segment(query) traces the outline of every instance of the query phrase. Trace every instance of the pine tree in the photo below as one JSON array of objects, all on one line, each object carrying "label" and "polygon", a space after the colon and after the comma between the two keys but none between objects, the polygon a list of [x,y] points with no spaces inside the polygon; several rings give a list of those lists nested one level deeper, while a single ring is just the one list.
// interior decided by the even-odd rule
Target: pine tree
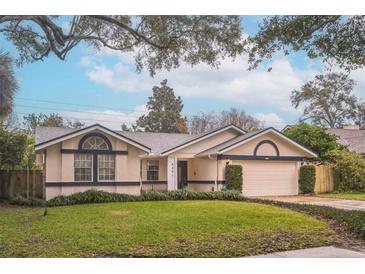
[{"label": "pine tree", "polygon": [[181,112],[183,108],[183,104],[180,96],[176,97],[172,88],[167,85],[167,79],[161,82],[161,87],[155,86],[153,88],[153,95],[149,99],[147,103],[147,108],[150,112],[146,115],[142,115],[136,122],[137,126],[147,132],[181,133],[187,133],[186,117],[182,116]]}]

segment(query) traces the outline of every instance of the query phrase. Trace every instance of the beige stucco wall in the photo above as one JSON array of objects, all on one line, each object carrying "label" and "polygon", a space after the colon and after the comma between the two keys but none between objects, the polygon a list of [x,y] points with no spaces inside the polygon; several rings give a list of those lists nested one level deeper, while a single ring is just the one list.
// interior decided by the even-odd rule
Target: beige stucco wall
[{"label": "beige stucco wall", "polygon": [[176,157],[182,158],[187,157],[194,157],[194,155],[199,153],[210,148],[219,144],[235,137],[239,135],[238,134],[237,131],[230,129],[215,135],[184,148],[176,151],[177,152],[172,153],[171,156]]},{"label": "beige stucco wall", "polygon": [[142,191],[167,191],[167,183],[163,183],[162,185],[162,183],[156,184],[143,183],[142,187]]},{"label": "beige stucco wall", "polygon": [[159,162],[159,181],[167,181],[167,157],[161,157],[159,158],[154,158],[142,159],[142,180],[145,181],[147,180],[147,161],[150,160],[158,160]]},{"label": "beige stucco wall", "polygon": [[60,152],[61,146],[61,144],[57,144],[47,148],[46,153],[46,182],[57,182],[61,180],[62,178],[62,157]]},{"label": "beige stucco wall", "polygon": [[[61,148],[66,149],[78,149],[79,140],[84,136],[82,135],[65,141],[59,144],[56,144],[47,148],[46,151],[47,155],[46,160],[46,182],[74,182],[74,155],[71,153],[60,153]],[[127,150],[129,155],[116,155],[116,181],[139,181],[140,171],[140,155],[146,154],[145,152],[133,146],[111,136],[103,133],[111,142],[113,150]]]},{"label": "beige stucco wall", "polygon": [[211,158],[206,157],[202,158],[197,158],[189,159],[188,162],[188,180],[211,180],[215,181],[217,177],[217,169],[218,171],[218,180],[223,180],[221,168],[222,170],[222,162],[220,159],[217,164],[217,162],[216,158]]},{"label": "beige stucco wall", "polygon": [[[299,156],[303,157],[312,156],[307,153],[281,138],[269,132],[263,135],[258,137],[253,140],[239,146],[224,153],[228,155],[253,155],[256,145],[260,142],[264,140],[269,140],[274,142],[278,148],[280,156]],[[262,144],[258,150],[257,155],[268,156],[275,156],[276,152],[272,146],[268,144]]]}]

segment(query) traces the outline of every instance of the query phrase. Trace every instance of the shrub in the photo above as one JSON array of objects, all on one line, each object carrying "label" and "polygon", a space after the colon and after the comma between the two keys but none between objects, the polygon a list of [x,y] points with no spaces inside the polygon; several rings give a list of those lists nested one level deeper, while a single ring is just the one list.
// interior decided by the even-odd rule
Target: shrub
[{"label": "shrub", "polygon": [[315,166],[311,165],[300,166],[299,179],[299,192],[302,193],[313,193],[314,191],[315,182],[316,178],[315,171]]},{"label": "shrub", "polygon": [[113,193],[106,192],[102,191],[88,190],[88,191],[77,193],[67,196],[58,196],[52,199],[47,202],[48,206],[59,206],[80,204],[95,203],[120,202],[147,201],[176,200],[237,200],[241,199],[240,193],[236,191],[227,191],[205,192],[197,192],[184,190],[180,190],[165,192],[159,192],[155,191],[143,193],[142,195],[138,196],[125,194]]},{"label": "shrub", "polygon": [[227,190],[233,190],[237,191],[242,192],[242,166],[240,165],[227,165],[225,171],[225,182]]},{"label": "shrub", "polygon": [[139,196],[132,195],[119,193],[111,193],[103,191],[88,190],[84,192],[80,192],[67,196],[58,196],[48,201],[47,204],[50,206],[58,206],[67,205],[82,204],[95,203],[118,202],[127,202],[136,201],[140,200]]},{"label": "shrub", "polygon": [[10,204],[22,206],[44,206],[46,205],[46,201],[45,200],[33,197],[30,197],[29,199],[18,195],[18,196],[15,197],[10,199]]},{"label": "shrub", "polygon": [[330,152],[335,149],[342,149],[345,147],[337,142],[338,137],[334,135],[327,132],[325,128],[302,123],[297,125],[296,125],[289,128],[284,131],[284,134],[295,141],[318,154],[318,160],[322,162],[326,162],[331,161],[331,157]]},{"label": "shrub", "polygon": [[357,153],[346,150],[336,150],[331,153],[333,157],[334,161],[332,165],[334,172],[336,175],[336,189],[343,191],[355,190],[356,191],[365,191],[365,159]]}]

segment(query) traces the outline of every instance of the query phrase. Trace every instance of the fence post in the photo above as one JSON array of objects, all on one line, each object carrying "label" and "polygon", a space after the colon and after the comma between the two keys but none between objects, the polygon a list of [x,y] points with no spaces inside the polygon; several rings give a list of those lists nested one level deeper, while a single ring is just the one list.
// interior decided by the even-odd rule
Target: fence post
[{"label": "fence post", "polygon": [[27,188],[27,192],[26,194],[28,200],[29,198],[30,187],[29,178],[30,180],[29,172],[29,168],[27,168],[26,178]]},{"label": "fence post", "polygon": [[35,197],[36,195],[36,174],[35,170],[32,170],[32,188],[33,186],[32,192],[32,196]]}]

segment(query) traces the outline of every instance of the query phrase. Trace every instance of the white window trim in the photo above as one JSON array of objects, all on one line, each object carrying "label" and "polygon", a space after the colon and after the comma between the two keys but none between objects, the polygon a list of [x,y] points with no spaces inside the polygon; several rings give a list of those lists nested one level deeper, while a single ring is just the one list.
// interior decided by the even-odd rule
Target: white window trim
[{"label": "white window trim", "polygon": [[[86,180],[78,181],[76,180],[75,171],[76,167],[75,166],[75,158],[73,162],[74,162],[74,181],[77,182],[93,182],[94,180],[93,175],[94,171],[93,173],[94,167],[94,158],[92,153],[90,153],[92,157],[91,158],[91,164],[92,162],[91,169],[91,180],[85,181]],[[75,156],[75,155],[78,153],[74,154],[74,158]]]},{"label": "white window trim", "polygon": [[[146,180],[150,182],[157,181],[159,181],[160,177],[160,161],[157,159],[150,159],[146,161]],[[150,170],[148,168],[148,162],[151,161],[156,161],[158,163],[157,166],[158,167],[157,172],[158,178],[154,180],[148,180],[148,173]],[[154,171],[156,171],[155,169]]]},{"label": "white window trim", "polygon": [[[100,180],[99,177],[99,163],[97,163],[97,182],[95,183],[100,182],[113,182],[115,181],[116,173],[116,159],[115,155],[113,155],[114,157],[114,180]],[[102,155],[102,153],[100,154],[98,154],[96,158],[97,162],[98,160],[98,155]],[[104,154],[107,155],[109,154]]]}]

